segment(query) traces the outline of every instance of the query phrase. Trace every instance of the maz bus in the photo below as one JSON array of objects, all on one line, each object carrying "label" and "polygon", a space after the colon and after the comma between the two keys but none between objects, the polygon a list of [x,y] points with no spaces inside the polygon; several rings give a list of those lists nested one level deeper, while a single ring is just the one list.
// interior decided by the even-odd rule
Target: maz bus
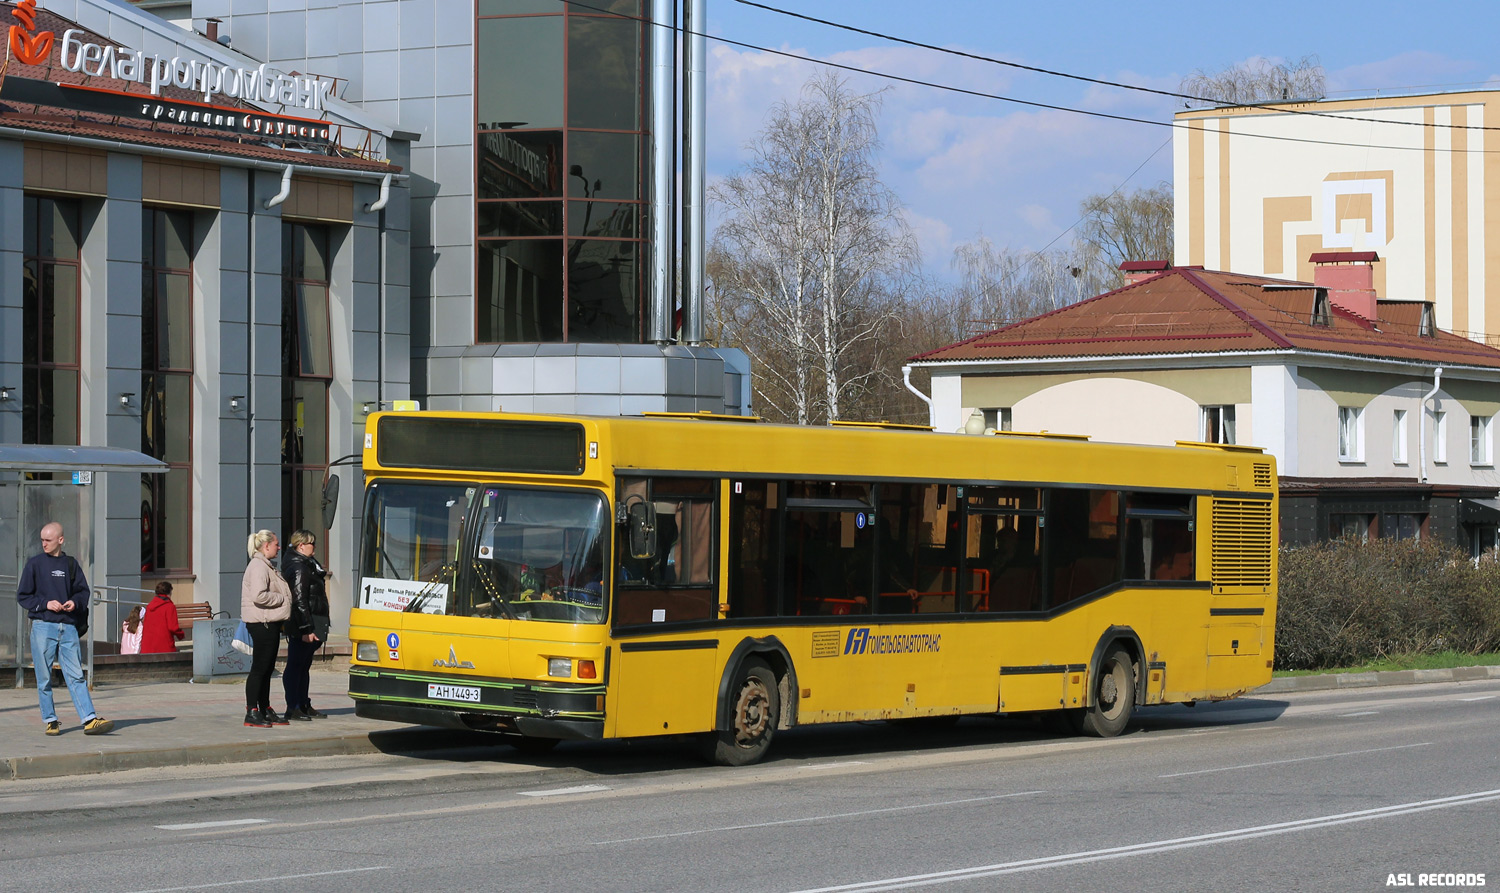
[{"label": "maz bus", "polygon": [[813,723],[1049,711],[1082,733],[1108,737],[1122,731],[1136,706],[1231,698],[1266,683],[1271,675],[1277,572],[1277,484],[1273,459],[1252,447],[1181,443],[1175,447],[1116,445],[1046,434],[953,435],[880,424],[793,427],[705,414],[623,418],[424,412],[372,414],[364,441],[365,496],[360,590],[352,613],[350,691],[361,717],[493,732],[525,750],[542,750],[561,740],[696,735],[709,759],[737,766],[761,759],[777,730]]}]

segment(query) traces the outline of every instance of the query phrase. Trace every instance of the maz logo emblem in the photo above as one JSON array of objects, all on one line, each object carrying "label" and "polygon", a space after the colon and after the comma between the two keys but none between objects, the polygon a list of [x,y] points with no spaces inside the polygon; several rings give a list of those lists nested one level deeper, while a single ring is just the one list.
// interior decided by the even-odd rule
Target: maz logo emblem
[{"label": "maz logo emblem", "polygon": [[450,644],[450,651],[448,660],[436,659],[432,662],[434,667],[475,669],[475,665],[470,661],[466,661],[459,662],[456,655],[455,649]]},{"label": "maz logo emblem", "polygon": [[12,25],[9,30],[9,43],[11,52],[19,62],[29,65],[40,65],[45,63],[50,56],[54,38],[52,31],[46,31],[34,34],[28,32],[35,30],[36,0],[19,0],[11,14],[25,26]]}]

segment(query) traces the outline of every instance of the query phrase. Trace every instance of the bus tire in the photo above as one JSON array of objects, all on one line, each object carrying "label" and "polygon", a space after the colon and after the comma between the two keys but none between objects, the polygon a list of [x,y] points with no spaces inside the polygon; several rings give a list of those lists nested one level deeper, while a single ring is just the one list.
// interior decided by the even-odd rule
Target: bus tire
[{"label": "bus tire", "polygon": [[1099,666],[1090,704],[1078,714],[1078,728],[1081,733],[1103,738],[1116,736],[1122,732],[1130,720],[1134,705],[1136,686],[1135,667],[1129,652],[1115,644],[1106,653]]},{"label": "bus tire", "polygon": [[529,755],[541,755],[550,752],[559,743],[559,739],[518,735],[508,735],[505,742],[520,752]]},{"label": "bus tire", "polygon": [[732,728],[705,733],[700,740],[701,754],[707,761],[726,766],[741,766],[758,762],[769,749],[780,714],[777,678],[765,661],[751,657],[742,662],[730,692],[729,714]]}]

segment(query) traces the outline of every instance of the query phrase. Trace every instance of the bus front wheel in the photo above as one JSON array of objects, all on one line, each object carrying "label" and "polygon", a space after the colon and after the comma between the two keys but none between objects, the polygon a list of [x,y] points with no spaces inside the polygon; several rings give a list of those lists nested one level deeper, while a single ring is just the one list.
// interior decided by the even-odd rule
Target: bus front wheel
[{"label": "bus front wheel", "polygon": [[1130,655],[1125,649],[1115,646],[1110,649],[1101,662],[1094,685],[1092,703],[1076,714],[1078,732],[1098,737],[1114,737],[1125,729],[1133,711],[1136,686],[1135,667]]},{"label": "bus front wheel", "polygon": [[701,740],[701,752],[706,760],[725,766],[738,766],[751,764],[760,760],[769,748],[779,718],[778,686],[775,674],[768,665],[758,659],[749,659],[742,664],[735,683],[730,690],[730,710],[731,728],[705,733]]}]

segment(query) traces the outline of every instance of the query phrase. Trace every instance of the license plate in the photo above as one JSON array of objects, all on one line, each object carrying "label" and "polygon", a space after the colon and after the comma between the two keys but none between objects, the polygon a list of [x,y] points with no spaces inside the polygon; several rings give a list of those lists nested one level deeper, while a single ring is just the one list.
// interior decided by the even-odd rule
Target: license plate
[{"label": "license plate", "polygon": [[481,699],[480,688],[442,684],[430,684],[428,686],[428,698],[479,703]]}]

